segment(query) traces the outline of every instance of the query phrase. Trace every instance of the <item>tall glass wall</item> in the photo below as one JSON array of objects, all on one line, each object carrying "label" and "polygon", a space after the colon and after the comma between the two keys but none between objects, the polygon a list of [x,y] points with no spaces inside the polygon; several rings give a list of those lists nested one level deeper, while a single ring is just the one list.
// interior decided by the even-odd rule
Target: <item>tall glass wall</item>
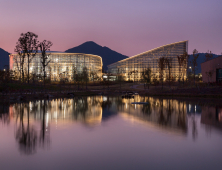
[{"label": "tall glass wall", "polygon": [[[58,81],[62,78],[64,78],[70,81],[71,81],[73,77],[74,71],[77,73],[81,73],[82,72],[84,67],[86,67],[90,78],[91,73],[98,74],[96,75],[101,76],[102,72],[102,59],[100,56],[88,54],[74,53],[51,53],[49,56],[49,60],[47,61],[50,61],[46,68],[47,77],[51,79],[51,80]],[[43,75],[43,70],[41,62],[41,55],[39,52],[32,60],[30,64],[30,68],[29,70],[31,74],[34,73],[37,75]],[[14,55],[9,56],[14,58],[12,66],[14,67],[12,69],[16,71],[20,67],[19,62],[19,56],[15,54],[12,54]],[[24,70],[25,74],[27,74],[28,68],[28,64],[27,59],[26,57],[24,64]],[[17,58],[18,62],[15,62],[15,58]]]},{"label": "tall glass wall", "polygon": [[[160,76],[160,70],[158,65],[158,61],[160,57],[172,58],[171,78],[174,79],[178,79],[179,77],[179,65],[177,57],[187,52],[187,49],[188,41],[183,41],[175,43],[159,47],[154,49],[137,55],[117,62],[107,66],[110,73],[119,74],[123,75],[126,81],[127,80],[139,81],[141,78],[142,73],[145,69],[150,68],[151,70],[152,77],[156,77],[159,78]],[[168,69],[166,65],[163,72],[163,78],[165,81],[168,76]],[[183,73],[184,78],[186,78],[186,69],[181,70]]]}]

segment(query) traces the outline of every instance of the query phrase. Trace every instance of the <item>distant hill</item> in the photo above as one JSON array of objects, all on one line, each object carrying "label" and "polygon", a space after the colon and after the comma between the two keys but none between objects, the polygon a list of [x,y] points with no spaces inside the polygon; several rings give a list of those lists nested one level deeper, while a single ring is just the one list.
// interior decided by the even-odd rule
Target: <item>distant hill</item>
[{"label": "distant hill", "polygon": [[4,66],[7,65],[9,66],[9,54],[11,54],[6,51],[0,48],[0,70],[4,69]]},{"label": "distant hill", "polygon": [[[197,59],[197,67],[196,74],[201,73],[201,63],[205,62],[205,54],[207,53],[199,53],[199,57]],[[191,55],[193,54],[189,55],[189,60],[188,65],[190,65],[190,63],[192,60],[193,59],[193,55]],[[213,54],[213,58],[215,58],[219,56],[220,55]]]},{"label": "distant hill", "polygon": [[102,57],[103,64],[103,68],[106,70],[108,69],[107,66],[108,65],[123,59],[128,58],[128,56],[123,55],[104,46],[104,47],[101,46],[92,41],[88,41],[76,47],[67,50],[64,52],[71,53],[82,53],[98,55]]}]

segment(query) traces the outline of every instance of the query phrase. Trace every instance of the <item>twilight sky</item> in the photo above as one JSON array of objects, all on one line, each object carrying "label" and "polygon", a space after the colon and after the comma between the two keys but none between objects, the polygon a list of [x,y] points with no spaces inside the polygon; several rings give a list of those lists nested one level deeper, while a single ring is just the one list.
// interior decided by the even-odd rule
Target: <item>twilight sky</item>
[{"label": "twilight sky", "polygon": [[184,40],[189,40],[188,45],[188,50],[190,54],[195,47],[200,52],[206,52],[208,49],[217,54],[221,54],[222,50],[222,0],[35,0],[0,0],[0,47],[9,52],[14,54],[14,47],[21,33],[30,31],[36,33],[41,41],[45,39],[54,42],[51,50],[58,51],[64,51],[75,46],[77,46],[87,41],[93,41],[100,45],[108,47],[125,55],[132,56],[159,46]]}]

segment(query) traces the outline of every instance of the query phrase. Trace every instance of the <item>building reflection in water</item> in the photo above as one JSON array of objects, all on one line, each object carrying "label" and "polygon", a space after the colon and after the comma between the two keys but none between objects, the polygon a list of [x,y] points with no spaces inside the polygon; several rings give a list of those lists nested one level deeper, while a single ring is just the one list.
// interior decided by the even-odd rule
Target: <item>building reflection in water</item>
[{"label": "building reflection in water", "polygon": [[[187,103],[176,100],[170,99],[161,99],[150,97],[145,97],[135,96],[135,98],[128,99],[114,98],[114,100],[116,100],[117,109],[121,114],[124,118],[130,119],[131,121],[135,121],[146,124],[147,125],[161,128],[162,130],[166,130],[170,132],[177,131],[179,131],[185,134],[187,131],[187,123],[186,108],[186,104]],[[139,105],[141,104],[130,104],[133,102],[145,102],[148,104]]]},{"label": "building reflection in water", "polygon": [[[16,122],[15,129],[15,138],[18,144],[20,152],[26,154],[32,154],[36,152],[38,146],[44,148],[49,148],[50,144],[50,122],[63,122],[76,121],[84,123],[86,125],[96,125],[102,122],[102,107],[103,101],[101,96],[97,96],[95,97],[82,97],[71,99],[55,99],[50,101],[46,100],[42,100],[29,102],[25,103],[17,103],[7,107],[9,114],[1,114],[0,118],[5,120],[5,115],[10,115],[15,118]],[[40,131],[38,132],[37,127],[40,126]],[[8,116],[7,120],[10,120],[9,116]],[[1,108],[2,111],[6,108]]]},{"label": "building reflection in water", "polygon": [[[92,127],[99,124],[103,121],[108,120],[113,116],[118,114],[129,121],[141,123],[147,126],[156,128],[166,132],[171,132],[184,135],[188,134],[188,128],[192,130],[193,139],[197,139],[197,122],[195,114],[202,111],[201,123],[209,126],[213,126],[222,129],[222,109],[218,107],[199,106],[188,102],[174,99],[165,99],[150,97],[145,97],[135,96],[135,98],[129,99],[123,99],[120,97],[98,96],[91,96],[87,97],[78,97],[71,99],[64,99],[42,100],[35,101],[24,103],[17,103],[10,106],[6,104],[0,106],[0,121],[5,122],[5,124],[9,123],[11,118],[16,119],[15,138],[18,144],[21,153],[28,154],[32,154],[37,151],[37,147],[44,148],[49,148],[51,143],[50,134],[50,123],[56,124],[61,123],[80,122],[88,127]],[[145,105],[131,104],[133,102],[148,102]]]},{"label": "building reflection in water", "polygon": [[10,122],[9,108],[9,104],[7,103],[3,103],[5,104],[0,104],[0,122],[2,122],[4,124],[9,124]]},{"label": "building reflection in water", "polygon": [[202,106],[201,123],[207,125],[209,129],[209,127],[214,127],[218,129],[222,129],[222,107],[220,106],[213,107],[211,106]]},{"label": "building reflection in water", "polygon": [[32,154],[36,152],[37,140],[37,131],[30,121],[30,110],[29,103],[20,103],[15,105],[16,115],[16,122],[15,135],[16,141],[17,141],[19,145],[19,149],[21,153],[28,154]]}]

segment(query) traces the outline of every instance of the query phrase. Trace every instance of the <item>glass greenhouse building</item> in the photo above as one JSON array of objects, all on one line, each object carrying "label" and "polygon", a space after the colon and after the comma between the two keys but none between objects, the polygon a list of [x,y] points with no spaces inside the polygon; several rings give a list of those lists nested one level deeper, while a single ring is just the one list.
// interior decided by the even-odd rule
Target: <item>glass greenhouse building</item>
[{"label": "glass greenhouse building", "polygon": [[[156,77],[159,78],[160,76],[160,70],[158,65],[158,61],[160,57],[171,58],[172,62],[171,73],[171,78],[176,80],[179,76],[179,64],[177,56],[183,55],[186,52],[188,52],[188,41],[180,41],[182,42],[178,42],[162,46],[145,52],[128,58],[109,65],[108,64],[108,69],[110,73],[115,74],[121,74],[124,78],[126,80],[138,81],[141,80],[142,73],[145,69],[150,68],[151,70],[152,77]],[[168,70],[166,65],[163,71],[163,78],[165,81],[168,76]],[[183,75],[185,79],[186,77],[186,69],[183,69],[184,74]]]},{"label": "glass greenhouse building", "polygon": [[[92,79],[92,77],[90,77],[91,73],[98,74],[96,75],[101,76],[102,72],[102,58],[99,56],[90,54],[76,53],[54,52],[46,52],[50,54],[49,57],[49,61],[50,61],[47,67],[46,66],[46,71],[47,77],[51,79],[53,81],[58,81],[62,78],[67,79],[65,80],[71,81],[75,70],[78,74],[82,72],[84,67],[86,67],[89,75],[90,79]],[[37,53],[30,63],[29,70],[31,74],[36,73],[34,74],[39,75],[43,76],[42,66],[41,61],[41,53]],[[10,57],[10,69],[15,71],[19,73],[20,66],[18,61],[16,63],[16,58],[19,62],[19,57],[18,54],[11,54]],[[24,65],[24,71],[26,75],[28,70],[28,65],[27,58],[25,58]]]}]

